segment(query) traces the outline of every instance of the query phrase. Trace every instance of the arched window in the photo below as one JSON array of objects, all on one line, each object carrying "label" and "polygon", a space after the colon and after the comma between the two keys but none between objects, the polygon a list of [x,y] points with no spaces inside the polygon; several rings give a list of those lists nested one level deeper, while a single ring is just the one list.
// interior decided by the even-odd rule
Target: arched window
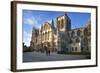
[{"label": "arched window", "polygon": [[80,39],[78,38],[76,38],[76,43],[79,43],[80,41]]},{"label": "arched window", "polygon": [[61,29],[64,28],[64,20],[62,18],[61,22],[60,26],[61,25],[60,27]]},{"label": "arched window", "polygon": [[87,36],[88,34],[88,29],[86,27],[84,30],[84,35]]},{"label": "arched window", "polygon": [[79,36],[81,35],[81,31],[79,29],[77,32],[78,37]]},{"label": "arched window", "polygon": [[73,37],[75,36],[75,32],[73,30],[71,33],[72,38]]},{"label": "arched window", "polygon": [[77,47],[75,47],[75,51],[77,51]]},{"label": "arched window", "polygon": [[48,32],[48,41],[49,39],[49,30]]},{"label": "arched window", "polygon": [[47,36],[48,36],[46,31],[45,34],[45,40],[47,40]]},{"label": "arched window", "polygon": [[84,45],[87,45],[88,43],[88,38],[85,37],[84,40]]}]

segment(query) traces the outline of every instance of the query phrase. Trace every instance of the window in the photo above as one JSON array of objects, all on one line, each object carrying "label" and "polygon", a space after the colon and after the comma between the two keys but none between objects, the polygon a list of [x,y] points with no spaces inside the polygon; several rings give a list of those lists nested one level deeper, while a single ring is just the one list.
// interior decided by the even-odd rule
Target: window
[{"label": "window", "polygon": [[84,35],[87,36],[88,34],[88,29],[86,27],[84,30]]},{"label": "window", "polygon": [[64,27],[64,20],[62,18],[61,22],[60,26],[61,24],[60,28],[63,29]]},{"label": "window", "polygon": [[88,45],[88,38],[84,38],[84,45]]},{"label": "window", "polygon": [[48,41],[49,39],[49,30],[47,34],[48,36]]},{"label": "window", "polygon": [[79,43],[80,41],[80,39],[78,38],[76,38],[76,43]]},{"label": "window", "polygon": [[72,30],[71,36],[74,37],[75,36],[75,32],[73,31]]},{"label": "window", "polygon": [[46,41],[46,31],[44,35],[45,39]]},{"label": "window", "polygon": [[75,51],[77,51],[77,47],[75,47]]},{"label": "window", "polygon": [[45,40],[47,40],[48,36],[46,31],[45,36]]},{"label": "window", "polygon": [[77,32],[78,37],[79,36],[81,35],[81,31],[79,29]]}]

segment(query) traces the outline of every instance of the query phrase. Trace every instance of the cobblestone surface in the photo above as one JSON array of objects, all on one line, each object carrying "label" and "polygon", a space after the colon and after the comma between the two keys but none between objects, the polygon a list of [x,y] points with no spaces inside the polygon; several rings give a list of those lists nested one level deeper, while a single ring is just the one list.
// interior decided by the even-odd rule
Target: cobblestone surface
[{"label": "cobblestone surface", "polygon": [[53,61],[66,60],[79,60],[86,59],[86,56],[84,55],[67,55],[54,53],[51,53],[50,56],[48,56],[44,53],[38,52],[24,52],[23,55],[23,62],[33,62],[46,61]]}]

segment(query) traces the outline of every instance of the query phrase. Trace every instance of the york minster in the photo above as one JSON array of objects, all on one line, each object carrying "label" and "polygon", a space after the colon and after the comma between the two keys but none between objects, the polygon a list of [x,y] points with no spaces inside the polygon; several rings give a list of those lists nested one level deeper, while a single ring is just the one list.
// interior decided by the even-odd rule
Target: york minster
[{"label": "york minster", "polygon": [[53,20],[50,22],[52,23],[46,22],[42,24],[40,29],[36,29],[34,26],[32,32],[31,43],[30,41],[31,45],[30,46],[32,50],[44,50],[45,45],[49,50],[50,48],[51,52],[86,52],[90,53],[91,49],[91,45],[90,47],[91,43],[91,21],[88,21],[85,27],[83,27],[72,29],[71,26],[71,20],[67,14],[66,12],[65,14],[57,17],[56,19],[57,19],[56,23],[55,25]]},{"label": "york minster", "polygon": [[24,10],[23,13],[23,31],[26,33],[23,33],[23,62],[33,62],[48,61],[52,61],[69,60],[76,60],[91,59],[91,14],[89,13],[71,12],[62,12],[50,11],[46,11]]}]

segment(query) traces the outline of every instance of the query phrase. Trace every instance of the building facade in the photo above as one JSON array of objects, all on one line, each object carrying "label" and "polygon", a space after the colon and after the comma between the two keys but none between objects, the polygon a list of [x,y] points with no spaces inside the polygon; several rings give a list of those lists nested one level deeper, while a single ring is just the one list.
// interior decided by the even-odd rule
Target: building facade
[{"label": "building facade", "polygon": [[71,20],[67,14],[63,14],[65,15],[59,16],[56,18],[56,23],[54,23],[53,19],[52,22],[48,23],[50,22],[45,22],[41,27],[40,29],[33,28],[31,41],[30,44],[31,49],[37,50],[41,50],[41,49],[43,50],[45,46],[51,50],[52,52],[57,51],[75,52],[86,52],[90,53],[91,49],[91,24],[90,20],[87,24],[87,26],[79,28],[71,29]]}]

